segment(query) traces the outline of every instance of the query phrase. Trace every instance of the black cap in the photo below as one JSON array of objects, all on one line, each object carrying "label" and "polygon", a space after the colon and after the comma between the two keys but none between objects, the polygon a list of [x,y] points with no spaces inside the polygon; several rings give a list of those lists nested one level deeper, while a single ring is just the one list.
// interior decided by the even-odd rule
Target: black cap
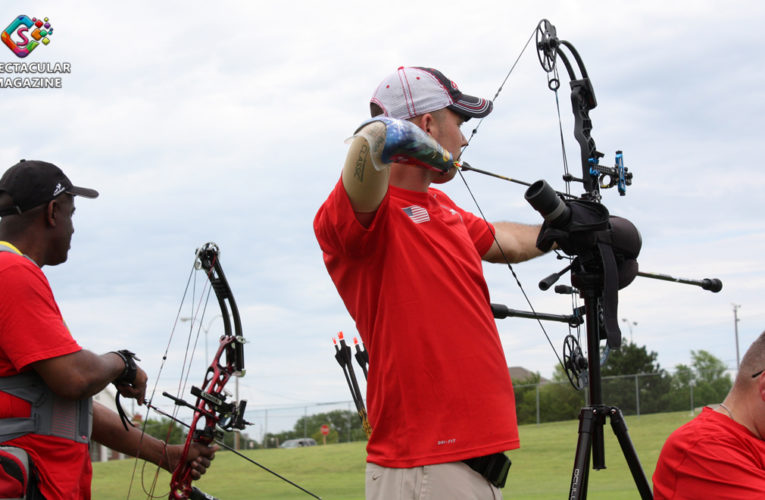
[{"label": "black cap", "polygon": [[0,179],[0,192],[8,193],[12,200],[13,205],[0,208],[0,216],[19,214],[33,208],[47,203],[63,193],[90,198],[98,198],[98,192],[92,189],[74,186],[70,180],[59,167],[47,162],[31,160],[22,160],[7,170]]},{"label": "black cap", "polygon": [[490,100],[465,94],[460,91],[455,83],[436,69],[424,67],[417,68],[431,73],[448,92],[454,103],[446,107],[468,119],[472,117],[477,118],[483,118],[489,114],[493,108],[493,104]]}]

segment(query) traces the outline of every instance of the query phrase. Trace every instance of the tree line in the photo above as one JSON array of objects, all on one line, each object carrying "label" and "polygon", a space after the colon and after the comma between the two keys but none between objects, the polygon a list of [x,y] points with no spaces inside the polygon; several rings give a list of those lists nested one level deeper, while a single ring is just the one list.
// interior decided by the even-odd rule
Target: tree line
[{"label": "tree line", "polygon": [[[632,343],[624,343],[620,349],[609,353],[601,367],[603,404],[619,407],[625,415],[636,414],[678,411],[722,402],[732,386],[732,381],[724,363],[709,352],[703,350],[691,351],[691,366],[680,364],[672,375],[657,363],[657,353]],[[552,383],[544,383],[538,372],[526,379],[513,381],[515,395],[518,424],[537,423],[537,410],[540,422],[565,420],[578,418],[581,407],[587,404],[586,391],[578,391],[573,388],[561,366],[556,366]]]}]

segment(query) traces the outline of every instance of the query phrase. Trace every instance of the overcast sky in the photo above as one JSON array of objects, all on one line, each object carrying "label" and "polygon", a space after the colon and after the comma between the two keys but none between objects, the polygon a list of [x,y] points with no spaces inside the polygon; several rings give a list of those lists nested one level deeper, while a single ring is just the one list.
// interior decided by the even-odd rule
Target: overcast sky
[{"label": "overcast sky", "polygon": [[[765,268],[760,257],[765,246],[761,119],[765,105],[765,71],[762,64],[764,5],[760,2],[685,1],[477,2],[229,2],[2,2],[0,22],[7,26],[18,14],[48,18],[54,29],[49,45],[36,48],[23,62],[70,62],[60,89],[0,89],[0,112],[4,118],[0,163],[6,169],[21,158],[50,160],[63,168],[75,184],[96,188],[102,195],[96,200],[77,199],[76,230],[67,264],[45,269],[72,333],[83,347],[99,352],[125,348],[137,351],[151,379],[155,379],[198,245],[214,240],[240,309],[246,338],[247,373],[239,388],[253,410],[349,399],[349,394],[334,358],[331,338],[341,330],[351,337],[357,333],[325,270],[312,228],[314,214],[339,177],[347,146],[343,142],[368,114],[368,100],[380,80],[402,64],[438,67],[467,93],[491,98],[539,20],[547,17],[581,53],[597,96],[592,135],[609,165],[619,149],[635,179],[624,198],[614,190],[603,191],[608,210],[632,220],[642,233],[641,270],[693,279],[720,277],[724,290],[715,295],[698,287],[640,278],[620,293],[618,315],[632,323],[632,340],[658,353],[662,368],[690,363],[691,349],[707,349],[736,370],[733,305],[738,303],[740,354],[765,327]],[[532,182],[540,178],[563,190],[561,153],[555,102],[531,44],[463,157],[474,166]],[[508,362],[551,376],[557,359],[536,322],[513,318],[497,321]],[[523,200],[524,187],[466,172],[465,177],[488,219],[539,223],[539,217]],[[514,267],[536,310],[558,314],[570,313],[570,299],[536,289],[538,280],[563,266],[550,255]],[[506,266],[485,265],[492,301],[523,310],[528,308]],[[574,142],[566,77],[559,96],[571,173],[580,174],[578,145]],[[458,177],[444,188],[464,209],[479,211]],[[209,327],[211,351],[221,330],[213,303],[202,326]],[[182,344],[174,345],[162,376],[171,387]],[[544,325],[558,352],[568,331],[559,323]],[[0,62],[22,61],[1,45]],[[201,383],[203,368],[200,364],[190,383]],[[460,307],[457,296],[444,307]]]}]

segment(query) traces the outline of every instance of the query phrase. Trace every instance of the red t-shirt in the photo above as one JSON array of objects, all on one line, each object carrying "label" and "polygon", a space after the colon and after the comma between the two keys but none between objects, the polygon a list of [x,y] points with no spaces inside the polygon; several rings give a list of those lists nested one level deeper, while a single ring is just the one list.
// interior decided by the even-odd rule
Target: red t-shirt
[{"label": "red t-shirt", "polygon": [[[38,266],[24,256],[2,251],[0,255],[0,376],[10,376],[29,370],[30,363],[76,352],[82,349],[74,340],[65,324],[54,298],[48,281]],[[48,499],[89,499],[92,471],[87,444],[52,436],[26,435],[2,444],[24,448],[32,459],[42,478],[41,491]],[[0,391],[0,418],[13,417],[29,417],[31,407],[27,402]]]},{"label": "red t-shirt", "polygon": [[704,498],[749,500],[765,498],[765,442],[755,436],[745,427],[737,423],[728,416],[705,407],[698,416],[672,433],[663,446],[653,477],[655,499],[682,499],[695,500]]},{"label": "red t-shirt", "polygon": [[517,448],[519,444],[513,392],[506,361],[490,307],[489,294],[483,275],[481,256],[493,245],[492,229],[484,221],[456,206],[443,192],[431,188],[427,193],[410,191],[391,186],[368,229],[358,223],[342,183],[338,183],[315,217],[314,228],[329,272],[363,340],[370,357],[367,388],[368,416],[373,429],[367,448],[369,462],[388,467],[410,467],[461,460]]}]

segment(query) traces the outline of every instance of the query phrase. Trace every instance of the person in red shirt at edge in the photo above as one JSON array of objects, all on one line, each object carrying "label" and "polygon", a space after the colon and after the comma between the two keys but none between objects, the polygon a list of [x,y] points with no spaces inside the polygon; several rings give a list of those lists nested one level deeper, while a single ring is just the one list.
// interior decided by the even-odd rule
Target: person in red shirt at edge
[{"label": "person in red shirt at edge", "polygon": [[653,477],[654,499],[682,499],[695,500],[704,498],[749,500],[765,498],[765,384],[765,332],[749,347],[742,360],[733,386],[723,402],[715,410],[705,407],[699,415],[673,432],[663,445]]},{"label": "person in red shirt at edge", "polygon": [[[98,355],[79,346],[66,325],[41,267],[66,262],[73,232],[74,196],[94,198],[99,194],[94,190],[75,186],[57,166],[44,162],[23,160],[6,171],[0,180],[0,356],[0,492],[1,498],[56,499],[89,499],[92,474],[88,445],[90,438],[118,451],[145,459],[172,471],[182,454],[183,445],[169,445],[122,423],[118,414],[91,400],[93,396],[113,382],[122,396],[135,399],[139,405],[144,403],[147,375],[135,362],[132,352],[125,350]],[[189,454],[194,477],[200,477],[209,465],[216,449],[195,445]]]},{"label": "person in red shirt at edge", "polygon": [[510,462],[503,452],[519,447],[513,388],[492,311],[481,261],[500,262],[521,262],[542,254],[534,245],[541,227],[505,222],[490,224],[457,206],[447,195],[430,185],[448,182],[455,176],[454,162],[467,142],[459,127],[468,119],[485,117],[492,109],[491,101],[464,94],[437,69],[402,66],[379,85],[370,102],[373,118],[362,124],[354,136],[338,183],[315,216],[314,227],[326,267],[365,344],[370,357],[367,388],[368,417],[373,430],[367,446],[366,495],[367,499],[500,499]]}]

